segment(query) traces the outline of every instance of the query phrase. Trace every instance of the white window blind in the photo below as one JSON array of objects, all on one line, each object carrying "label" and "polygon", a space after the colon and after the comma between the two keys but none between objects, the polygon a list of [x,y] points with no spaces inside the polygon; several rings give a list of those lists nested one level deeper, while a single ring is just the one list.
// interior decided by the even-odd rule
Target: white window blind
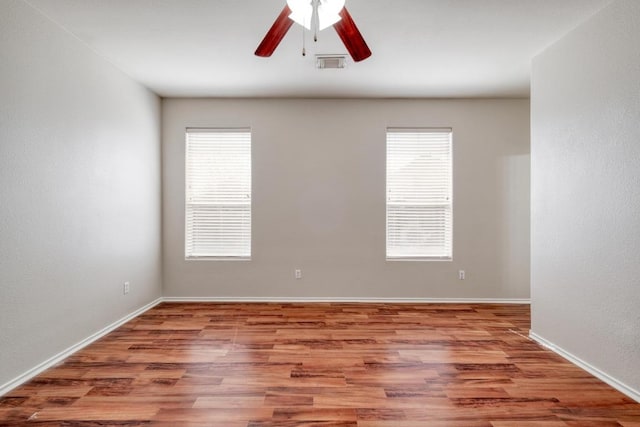
[{"label": "white window blind", "polygon": [[186,138],[186,213],[185,254],[187,259],[207,257],[214,258],[249,258],[251,254],[251,132],[247,129],[187,129]]},{"label": "white window blind", "polygon": [[387,259],[451,259],[452,255],[452,133],[450,129],[387,129],[387,178],[386,182],[387,210],[387,244],[386,251]]}]

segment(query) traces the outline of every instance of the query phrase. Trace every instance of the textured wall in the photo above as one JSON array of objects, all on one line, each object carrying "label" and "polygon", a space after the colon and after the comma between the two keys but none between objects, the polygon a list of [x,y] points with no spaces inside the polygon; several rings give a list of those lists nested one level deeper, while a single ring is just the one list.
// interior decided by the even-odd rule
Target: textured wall
[{"label": "textured wall", "polygon": [[[161,291],[160,224],[160,103],[157,97],[121,73],[82,44],[21,1],[2,0],[0,7],[0,387],[26,371],[158,297]],[[122,282],[131,281],[131,294],[123,295]]]},{"label": "textured wall", "polygon": [[[164,293],[169,296],[293,298],[529,298],[529,100],[467,100],[445,101],[375,100],[248,100],[164,99],[163,104],[163,185]],[[452,262],[385,262],[385,127],[452,127],[454,152],[454,229]],[[252,127],[253,143],[253,255],[251,261],[184,261],[184,131],[186,127]],[[294,268],[302,268],[303,280],[294,280]],[[457,270],[466,269],[467,279],[459,282]]]},{"label": "textured wall", "polygon": [[535,59],[533,66],[532,99],[532,327],[533,332],[638,391],[640,386],[640,48],[640,3],[636,0],[621,0],[613,3],[587,22],[573,31]]}]

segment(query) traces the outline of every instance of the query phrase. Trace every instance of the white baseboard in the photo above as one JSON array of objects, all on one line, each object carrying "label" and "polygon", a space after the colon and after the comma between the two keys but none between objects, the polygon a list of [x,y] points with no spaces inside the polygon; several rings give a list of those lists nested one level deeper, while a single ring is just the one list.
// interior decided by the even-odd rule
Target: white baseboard
[{"label": "white baseboard", "polygon": [[60,362],[74,353],[92,343],[127,322],[162,302],[162,298],[159,298],[154,301],[140,308],[98,331],[90,336],[64,350],[8,382],[4,384],[0,385],[0,396],[5,394],[43,372],[54,365]]},{"label": "white baseboard", "polygon": [[500,299],[478,298],[379,298],[357,297],[162,297],[163,302],[190,302],[251,303],[255,302],[270,303],[375,303],[387,303],[442,304],[530,304],[530,299]]},{"label": "white baseboard", "polygon": [[640,391],[636,390],[581,359],[533,332],[530,331],[529,337],[544,347],[550,350],[583,369],[635,401],[640,403]]}]

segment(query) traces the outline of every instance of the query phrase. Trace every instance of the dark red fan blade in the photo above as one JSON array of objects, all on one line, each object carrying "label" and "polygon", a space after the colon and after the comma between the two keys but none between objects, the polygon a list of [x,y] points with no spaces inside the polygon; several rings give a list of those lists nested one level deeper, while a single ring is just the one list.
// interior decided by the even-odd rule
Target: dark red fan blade
[{"label": "dark red fan blade", "polygon": [[256,50],[255,55],[263,57],[267,57],[271,56],[294,22],[289,17],[291,11],[287,4],[284,8],[275,21]]},{"label": "dark red fan blade", "polygon": [[371,56],[371,52],[355,23],[345,7],[339,14],[342,19],[333,25],[354,61],[359,62]]}]

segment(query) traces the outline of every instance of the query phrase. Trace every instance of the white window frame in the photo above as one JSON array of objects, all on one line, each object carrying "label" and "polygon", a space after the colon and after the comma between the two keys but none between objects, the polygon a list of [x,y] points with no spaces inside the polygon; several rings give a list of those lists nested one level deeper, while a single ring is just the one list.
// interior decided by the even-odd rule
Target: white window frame
[{"label": "white window frame", "polygon": [[251,260],[251,217],[252,213],[251,198],[251,130],[247,128],[187,128],[185,132],[185,260]]},{"label": "white window frame", "polygon": [[386,259],[390,261],[451,261],[453,257],[453,149],[451,128],[387,128],[386,151]]}]

